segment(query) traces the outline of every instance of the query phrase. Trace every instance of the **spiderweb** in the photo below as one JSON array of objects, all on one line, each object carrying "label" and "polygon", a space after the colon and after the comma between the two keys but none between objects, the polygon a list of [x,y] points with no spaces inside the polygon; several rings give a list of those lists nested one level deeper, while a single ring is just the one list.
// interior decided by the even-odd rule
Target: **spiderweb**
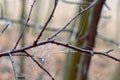
[{"label": "spiderweb", "polygon": [[[30,50],[32,51],[29,53],[32,53],[34,57],[38,58],[36,59],[40,59],[38,60],[43,64],[45,64],[49,57],[50,58],[54,55],[52,54],[61,53],[74,52],[76,52],[68,49],[61,49],[61,47],[57,45],[49,43],[49,44],[42,45],[34,48]],[[38,57],[36,57],[36,56],[37,56]]]}]

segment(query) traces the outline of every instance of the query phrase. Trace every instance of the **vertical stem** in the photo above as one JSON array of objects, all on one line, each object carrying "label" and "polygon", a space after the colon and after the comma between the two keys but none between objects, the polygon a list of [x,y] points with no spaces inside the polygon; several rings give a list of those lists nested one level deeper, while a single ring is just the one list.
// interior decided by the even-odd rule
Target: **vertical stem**
[{"label": "vertical stem", "polygon": [[[97,34],[97,28],[100,18],[101,11],[104,4],[105,0],[99,0],[92,9],[90,13],[90,15],[88,25],[88,29],[89,27],[88,32],[87,40],[86,49],[89,50],[93,50],[95,43],[95,38]],[[87,80],[87,77],[90,64],[91,60],[91,56],[84,54],[81,59],[80,61],[81,61],[79,66],[78,77],[77,75],[77,80]]]},{"label": "vertical stem", "polygon": [[119,8],[120,6],[120,0],[118,0],[117,9],[117,13],[116,11],[117,15],[116,13],[117,17],[116,15],[117,19],[116,17],[117,21],[116,19],[117,24],[116,22],[117,26],[117,30],[116,33],[117,31],[116,37],[119,42],[120,38],[120,37],[118,33],[120,30],[120,18],[119,20],[120,12]]},{"label": "vertical stem", "polygon": [[[63,80],[76,80],[78,71],[78,66],[81,55],[79,52],[76,52],[72,54],[71,53],[66,55],[65,67],[64,72]],[[74,46],[80,47],[85,45],[85,40],[82,40],[82,41],[78,39],[80,38],[86,34],[88,27],[87,29],[88,15],[88,11],[87,11],[83,13],[82,13],[79,18],[80,19],[76,21],[79,22],[77,26],[78,26],[76,38],[75,40],[76,40],[74,44],[76,45]]]},{"label": "vertical stem", "polygon": [[[24,57],[20,57],[20,70],[19,74],[21,75],[25,72],[24,68],[25,58]],[[26,18],[24,18],[25,14],[25,3],[26,1],[25,0],[21,0],[21,4],[22,10],[20,15],[22,16],[19,18],[24,19]],[[24,34],[21,39],[20,47],[24,47],[25,45],[25,34]],[[21,24],[19,31],[20,30],[21,33],[23,29]]]},{"label": "vertical stem", "polygon": [[[120,4],[120,0],[118,0],[117,9],[117,13],[116,11],[117,15],[116,18],[117,16],[117,20],[115,21],[117,21],[116,25],[117,23],[117,28],[116,33],[117,31],[116,36],[117,39],[119,42],[120,38],[119,34],[120,28],[120,17],[119,19],[120,15],[120,8],[119,10]],[[109,80],[120,80],[120,75],[119,77],[120,73],[120,63],[119,63],[116,68],[112,75],[111,79]]]},{"label": "vertical stem", "polygon": [[10,54],[12,53],[9,53],[9,57],[13,68],[15,79],[16,80],[18,80],[18,75],[16,69],[16,68],[13,58],[14,57]]}]

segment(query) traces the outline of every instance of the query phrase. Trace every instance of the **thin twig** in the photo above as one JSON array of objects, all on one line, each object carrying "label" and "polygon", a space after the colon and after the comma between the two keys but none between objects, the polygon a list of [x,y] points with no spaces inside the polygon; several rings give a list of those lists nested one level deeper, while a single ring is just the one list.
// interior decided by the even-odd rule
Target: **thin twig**
[{"label": "thin twig", "polygon": [[11,54],[12,54],[12,53],[16,48],[18,44],[24,33],[26,29],[26,26],[30,19],[31,14],[34,4],[36,1],[34,0],[33,5],[32,3],[31,7],[28,18],[27,19],[26,24],[24,26],[23,30],[16,43],[13,49],[8,53],[12,64],[15,77],[16,80],[18,80],[18,75],[16,71],[16,67],[15,66],[14,61]]},{"label": "thin twig", "polygon": [[68,22],[64,27],[59,30],[54,34],[50,37],[47,39],[49,40],[55,37],[62,31],[73,21],[81,14],[85,12],[93,6],[94,6],[97,1],[98,0],[95,1],[89,6],[77,14],[69,21]]},{"label": "thin twig", "polygon": [[38,41],[42,35],[46,28],[48,24],[51,20],[53,16],[57,6],[58,2],[58,0],[55,0],[54,5],[53,11],[52,12],[50,16],[44,26],[37,38],[34,42],[34,44],[37,44]]},{"label": "thin twig", "polygon": [[3,29],[0,34],[0,35],[4,33],[7,28],[8,28],[9,24],[7,24]]},{"label": "thin twig", "polygon": [[21,33],[21,34],[18,39],[13,49],[13,50],[16,49],[17,46],[24,33],[26,29],[26,27],[30,19],[31,14],[33,9],[34,3],[35,5],[36,0],[34,0],[32,5],[31,6],[31,7],[27,20],[25,24],[22,32]]},{"label": "thin twig", "polygon": [[9,57],[13,68],[15,79],[16,80],[18,80],[18,75],[16,69],[15,63],[11,54],[12,53],[9,53]]},{"label": "thin twig", "polygon": [[50,72],[46,70],[35,58],[27,52],[26,51],[22,51],[29,56],[30,56],[30,57],[41,69],[47,73],[52,80],[54,80],[54,77],[49,73]]},{"label": "thin twig", "polygon": [[109,53],[115,50],[112,49],[107,51],[104,53]]},{"label": "thin twig", "polygon": [[106,4],[104,4],[107,9],[110,10],[111,10],[109,6],[105,3]]}]

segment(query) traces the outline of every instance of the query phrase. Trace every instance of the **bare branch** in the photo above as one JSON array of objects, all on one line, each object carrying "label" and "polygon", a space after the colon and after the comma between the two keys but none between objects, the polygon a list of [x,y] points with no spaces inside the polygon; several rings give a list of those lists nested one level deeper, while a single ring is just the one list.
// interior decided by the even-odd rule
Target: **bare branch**
[{"label": "bare branch", "polygon": [[29,56],[41,69],[47,73],[52,80],[54,80],[54,78],[43,66],[31,55],[25,51],[22,51]]},{"label": "bare branch", "polygon": [[16,69],[16,67],[12,56],[10,52],[9,55],[9,57],[13,68],[15,79],[16,80],[18,80],[18,75]]},{"label": "bare branch", "polygon": [[50,43],[63,46],[64,47],[71,49],[76,51],[85,53],[89,55],[93,55],[98,54],[99,55],[103,55],[107,57],[120,62],[120,59],[114,57],[108,54],[108,52],[111,52],[112,50],[105,52],[98,52],[84,49],[71,45],[61,42],[52,40],[47,40],[42,42],[41,42],[35,45],[32,45],[18,49],[12,51],[13,52],[10,51],[0,53],[0,57],[5,56],[7,55],[11,52],[11,54],[12,54],[25,51],[26,50],[30,49],[34,47],[41,46],[39,45],[44,45]]},{"label": "bare branch", "polygon": [[109,53],[115,50],[112,49],[107,51],[104,53]]},{"label": "bare branch", "polygon": [[16,71],[16,67],[15,66],[14,61],[11,54],[12,54],[12,50],[13,52],[16,48],[18,44],[24,33],[26,29],[27,23],[29,22],[31,14],[34,4],[36,1],[37,0],[34,0],[32,5],[31,6],[31,7],[27,20],[25,25],[24,26],[23,30],[16,43],[13,49],[8,53],[12,64],[15,77],[16,80],[18,80],[18,76]]},{"label": "bare branch", "polygon": [[37,38],[34,42],[34,44],[36,44],[42,35],[46,28],[48,24],[51,20],[53,16],[57,6],[58,2],[58,0],[55,0],[54,7],[52,12],[50,16],[44,26]]},{"label": "bare branch", "polygon": [[105,3],[105,7],[109,10],[111,10],[109,6]]},{"label": "bare branch", "polygon": [[97,1],[98,0],[94,1],[91,5],[84,9],[80,12],[77,13],[79,14],[77,14],[69,21],[68,22],[64,27],[59,30],[54,34],[50,37],[47,39],[49,40],[55,37],[61,32],[73,21],[81,14],[88,10],[89,9],[93,6],[94,6]]},{"label": "bare branch", "polygon": [[21,33],[21,34],[18,39],[13,49],[13,50],[16,49],[17,46],[24,33],[26,29],[26,27],[30,19],[30,18],[34,4],[35,4],[36,0],[34,0],[32,5],[31,6],[31,7],[27,20],[25,24],[22,32]]},{"label": "bare branch", "polygon": [[[53,28],[47,28],[47,27],[51,20],[54,14],[59,0],[55,0],[54,2],[54,6],[52,11],[48,19],[43,27],[39,25],[35,24],[32,24],[28,23],[30,19],[33,8],[36,1],[37,0],[34,0],[32,4],[30,9],[29,14],[26,21],[22,20],[14,20],[7,18],[0,18],[1,19],[7,21],[23,24],[23,29],[15,44],[15,45],[12,50],[6,51],[7,52],[2,52],[0,53],[0,57],[7,56],[9,56],[10,60],[11,61],[14,73],[15,79],[18,80],[18,78],[22,78],[24,77],[19,77],[17,73],[15,64],[13,58],[13,56],[23,56],[30,57],[39,67],[40,68],[47,73],[49,77],[53,80],[54,80],[54,78],[47,69],[44,68],[36,59],[36,58],[41,59],[43,59],[38,57],[37,57],[33,55],[30,55],[26,50],[34,48],[38,46],[40,46],[51,43],[52,44],[61,45],[59,46],[65,47],[71,50],[85,53],[86,54],[93,56],[94,55],[101,55],[105,56],[109,58],[120,62],[120,59],[110,55],[110,54],[107,53],[111,53],[109,52],[113,51],[113,49],[106,51],[100,52],[98,51],[88,50],[74,46],[66,43],[60,42],[55,40],[55,37],[59,35],[62,31],[66,31],[71,32],[71,30],[70,29],[66,29],[78,16],[86,11],[95,5],[95,3],[99,0],[96,0],[90,4],[91,3],[82,3],[85,4],[89,4],[89,6],[76,14],[76,15],[67,22],[63,27],[59,29]],[[18,45],[26,30],[27,26],[36,26],[41,28],[42,29],[39,33],[36,39],[33,43],[33,44],[30,45],[19,49],[16,49]],[[45,30],[52,30],[56,31],[56,32],[45,40],[40,42],[38,42],[41,37],[43,34]],[[99,37],[102,38],[104,40],[111,42],[117,45],[118,45],[120,44],[116,42],[111,40],[105,39],[107,38]],[[79,39],[80,40],[81,40],[85,39],[88,35],[88,33],[86,34]],[[8,28],[9,24],[1,31],[1,34],[5,32],[4,31]],[[20,53],[18,52],[22,52],[26,54],[18,54],[18,55],[15,53]],[[105,3],[105,5],[109,10],[109,8]],[[81,4],[80,2],[79,4]]]},{"label": "bare branch", "polygon": [[9,24],[8,23],[0,33],[1,36],[7,28],[8,28]]}]

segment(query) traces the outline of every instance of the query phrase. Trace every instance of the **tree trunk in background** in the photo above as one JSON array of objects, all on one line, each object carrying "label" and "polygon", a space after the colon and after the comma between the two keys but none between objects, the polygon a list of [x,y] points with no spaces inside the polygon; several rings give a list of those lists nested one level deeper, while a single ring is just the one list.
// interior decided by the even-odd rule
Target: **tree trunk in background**
[{"label": "tree trunk in background", "polygon": [[[77,52],[73,53],[70,53],[66,55],[65,67],[64,72],[63,80],[76,80],[78,71],[78,66],[81,55],[81,53]],[[88,23],[88,19],[89,11],[86,11],[86,12],[80,15],[79,20],[76,20],[78,24],[76,25],[78,26],[77,33],[75,41],[74,45],[75,43],[75,47],[76,46],[80,47],[84,45],[85,44],[85,40],[82,40],[82,41],[78,39],[83,36],[87,33],[88,26],[87,28],[88,24],[86,23]]]},{"label": "tree trunk in background", "polygon": [[113,74],[111,79],[109,80],[120,80],[120,64],[118,64],[118,66],[116,68],[115,72]]},{"label": "tree trunk in background", "polygon": [[[97,28],[100,18],[102,8],[105,1],[106,0],[98,0],[94,7],[92,8],[90,14],[89,20],[88,24],[89,22],[88,27],[89,28],[88,31],[87,40],[87,44],[86,49],[91,50],[93,50],[95,44],[95,40],[97,32]],[[91,56],[90,55],[82,54],[81,58],[80,59],[79,69],[77,77],[77,80],[87,80],[87,77],[90,64],[91,58]]]},{"label": "tree trunk in background", "polygon": [[[21,75],[25,73],[25,68],[24,70],[25,65],[24,67],[25,59],[25,57],[20,57],[20,70],[19,74]],[[20,15],[21,20],[24,19],[25,19],[25,3],[26,1],[25,0],[21,0],[21,5],[22,9],[21,10],[21,15],[20,13],[21,17]],[[21,39],[20,47],[24,47],[25,45],[25,34],[24,34]],[[20,32],[20,34],[23,30],[23,29],[22,25],[20,25],[20,30],[19,28]]]},{"label": "tree trunk in background", "polygon": [[[89,9],[87,12],[86,12],[80,15],[79,21],[80,20],[78,28],[78,32],[77,30],[78,34],[76,36],[76,40],[75,45],[81,47],[83,47],[87,49],[92,50],[94,48],[96,33],[97,35],[97,26],[99,21],[102,8],[103,4],[104,4],[105,0],[101,0],[97,1],[97,3],[94,8],[92,8],[91,13]],[[76,52],[72,54],[67,54],[65,67],[64,74],[64,79],[62,80],[87,80],[87,77],[90,63],[91,59],[91,56],[89,55],[85,55],[87,54],[81,53]],[[88,34],[87,38],[82,40],[78,40],[82,37],[86,35],[87,34]],[[94,0],[82,0],[85,1],[90,2]]]},{"label": "tree trunk in background", "polygon": [[[120,8],[119,10],[120,6],[120,0],[118,0],[117,11],[117,17],[116,15],[117,19],[116,22],[117,20],[117,27],[116,31],[117,31],[116,37],[118,42],[120,41],[120,37],[119,33],[120,29],[120,17],[119,19],[120,15]],[[115,72],[113,74],[111,79],[109,80],[120,80],[120,63],[119,63],[115,70]]]},{"label": "tree trunk in background", "polygon": [[8,9],[7,10],[8,6],[8,2],[5,0],[3,0],[4,6],[3,16],[1,17],[6,17],[7,16],[8,18],[8,11],[7,13]]}]

